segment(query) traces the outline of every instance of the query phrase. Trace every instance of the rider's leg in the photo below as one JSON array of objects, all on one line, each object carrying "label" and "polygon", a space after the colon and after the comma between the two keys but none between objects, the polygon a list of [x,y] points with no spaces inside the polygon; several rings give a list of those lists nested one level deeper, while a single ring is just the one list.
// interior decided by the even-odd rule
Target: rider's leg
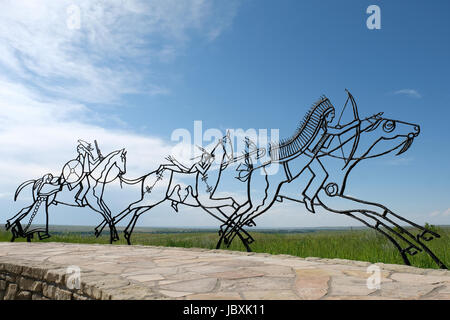
[{"label": "rider's leg", "polygon": [[312,173],[313,177],[310,181],[308,185],[305,189],[302,194],[304,198],[303,199],[306,207],[309,212],[315,213],[313,202],[318,193],[328,177],[328,174],[323,166],[320,161],[315,157],[311,162],[308,167]]},{"label": "rider's leg", "polygon": [[75,197],[75,200],[79,206],[83,206],[83,201],[86,195],[90,188],[89,181],[83,177],[80,182],[79,185],[80,185],[80,189],[77,193]]}]

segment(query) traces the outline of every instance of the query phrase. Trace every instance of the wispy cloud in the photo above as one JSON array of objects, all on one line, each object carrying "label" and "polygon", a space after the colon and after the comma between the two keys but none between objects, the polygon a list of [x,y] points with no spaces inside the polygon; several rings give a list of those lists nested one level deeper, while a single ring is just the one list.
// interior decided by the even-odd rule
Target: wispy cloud
[{"label": "wispy cloud", "polygon": [[[36,178],[48,172],[59,174],[62,164],[76,156],[76,139],[80,138],[90,141],[97,138],[104,153],[124,147],[128,150],[128,171],[131,176],[146,173],[156,168],[171,151],[171,145],[159,138],[145,136],[126,129],[126,124],[110,110],[108,115],[93,106],[97,104],[119,105],[123,95],[133,93],[156,95],[169,94],[170,90],[161,79],[154,75],[154,67],[159,63],[168,63],[187,50],[193,35],[211,41],[230,25],[236,11],[237,1],[231,1],[229,6],[222,4],[219,11],[214,2],[199,0],[180,1],[176,0],[107,0],[93,1],[87,0],[71,1],[67,0],[51,1],[3,0],[0,16],[0,147],[3,151],[0,160],[0,194],[10,192],[12,186],[24,179]],[[75,4],[80,10],[80,29],[72,29],[67,27],[68,8]]]},{"label": "wispy cloud", "polygon": [[450,208],[449,208],[445,210],[436,210],[430,213],[429,216],[432,217],[450,217]]},{"label": "wispy cloud", "polygon": [[393,93],[395,95],[405,95],[414,98],[422,98],[422,96],[417,90],[413,89],[400,89],[402,90],[398,90]]},{"label": "wispy cloud", "polygon": [[123,1],[119,0],[99,1],[80,0],[75,2],[79,13],[79,28],[68,28],[68,20],[73,18],[73,13],[67,10],[75,3],[69,0],[45,1],[5,0],[0,13],[0,66],[14,79],[52,95],[63,96],[73,101],[101,103],[117,101],[122,94],[133,93],[166,94],[170,90],[156,78],[151,83],[142,80],[152,74],[152,67],[159,62],[172,60],[186,47],[193,33],[210,39],[212,31],[216,38],[231,22],[235,14],[236,2],[232,1],[230,5],[222,5],[220,12],[210,1],[196,0],[185,1],[169,0],[160,0],[146,1],[137,0]]}]

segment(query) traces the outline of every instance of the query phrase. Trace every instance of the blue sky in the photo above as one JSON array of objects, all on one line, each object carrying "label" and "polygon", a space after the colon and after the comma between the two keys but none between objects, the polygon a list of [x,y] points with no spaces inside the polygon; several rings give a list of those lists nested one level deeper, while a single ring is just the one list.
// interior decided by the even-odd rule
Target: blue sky
[{"label": "blue sky", "polygon": [[[397,157],[391,155],[360,165],[349,185],[349,193],[387,204],[397,212],[419,223],[450,224],[448,145],[450,48],[449,1],[254,1],[135,1],[118,1],[76,1],[80,16],[80,29],[67,27],[72,1],[2,1],[0,19],[0,142],[4,155],[0,163],[0,223],[27,202],[12,203],[12,194],[20,182],[51,172],[58,174],[63,164],[76,156],[76,139],[99,140],[104,153],[124,147],[128,149],[129,177],[137,177],[155,169],[170,151],[170,135],[176,128],[192,130],[194,120],[202,120],[204,128],[277,128],[282,136],[290,135],[311,104],[323,93],[331,99],[339,114],[346,98],[344,88],[349,88],[357,100],[361,118],[383,111],[386,117],[421,124],[421,134],[407,153]],[[342,217],[331,217],[323,212],[313,216],[300,206],[279,206],[261,217],[259,226],[300,226],[359,225]],[[143,226],[215,226],[216,222],[193,210],[182,210],[175,216],[166,205],[140,220]],[[58,208],[50,221],[56,224],[94,224],[99,218],[83,209],[65,210]],[[381,30],[368,30],[366,7],[376,3],[381,9]]]}]

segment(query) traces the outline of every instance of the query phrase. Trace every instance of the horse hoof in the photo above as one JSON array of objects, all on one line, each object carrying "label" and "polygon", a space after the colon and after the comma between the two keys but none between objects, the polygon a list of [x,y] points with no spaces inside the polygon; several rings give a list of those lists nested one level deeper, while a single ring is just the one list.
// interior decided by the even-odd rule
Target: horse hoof
[{"label": "horse hoof", "polygon": [[[424,231],[424,232],[418,235],[417,236],[417,240],[422,239],[427,242],[433,240],[435,237],[436,236],[432,234],[427,230]],[[438,234],[435,235],[439,238],[441,236]],[[430,234],[428,237],[427,234]]]},{"label": "horse hoof", "polygon": [[416,255],[419,251],[421,249],[418,249],[414,247],[411,246],[403,250],[406,252],[410,255],[412,256]]},{"label": "horse hoof", "polygon": [[432,236],[427,237],[425,236],[420,237],[425,241],[427,241],[427,242],[432,240],[435,238]]},{"label": "horse hoof", "polygon": [[247,226],[252,227],[256,226],[256,224],[252,218],[251,220],[249,220],[246,224]]}]

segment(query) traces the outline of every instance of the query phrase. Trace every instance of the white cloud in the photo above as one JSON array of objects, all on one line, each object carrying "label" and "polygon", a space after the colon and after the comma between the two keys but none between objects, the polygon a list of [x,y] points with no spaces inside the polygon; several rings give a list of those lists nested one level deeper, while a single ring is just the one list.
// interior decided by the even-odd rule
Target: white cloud
[{"label": "white cloud", "polygon": [[[0,146],[4,151],[0,160],[0,173],[2,184],[19,181],[25,178],[36,178],[47,172],[59,173],[64,163],[76,156],[76,141],[79,137],[89,141],[97,138],[104,154],[110,151],[126,147],[128,151],[130,171],[143,174],[147,171],[151,171],[164,156],[170,153],[171,146],[160,139],[148,137],[118,129],[105,129],[95,124],[84,123],[80,120],[83,115],[93,112],[83,106],[64,101],[52,102],[43,102],[31,99],[24,87],[14,93],[10,88],[8,95],[10,102],[6,107],[0,108]],[[0,90],[0,101],[4,101],[6,97]],[[0,79],[0,87],[4,84]],[[143,159],[138,161],[132,159]]]},{"label": "white cloud", "polygon": [[441,212],[436,210],[436,211],[431,212],[429,215],[429,216],[434,217],[439,216]]},{"label": "white cloud", "polygon": [[[210,40],[210,30],[222,31],[233,20],[237,1],[220,7],[222,11],[218,11],[214,3],[202,0],[179,1],[175,0],[134,0],[68,1],[3,0],[0,15],[0,117],[0,147],[3,151],[0,160],[0,193],[10,192],[11,183],[15,185],[23,179],[36,178],[48,172],[58,174],[65,162],[76,156],[76,140],[80,138],[90,141],[97,138],[103,153],[125,147],[128,151],[128,174],[141,175],[155,169],[171,151],[171,145],[159,138],[144,136],[125,129],[126,125],[112,110],[107,116],[90,105],[97,103],[119,105],[122,95],[129,93],[167,94],[171,91],[153,73],[153,67],[158,63],[171,61],[186,49],[193,33]],[[71,13],[67,9],[74,4],[80,8],[80,29],[71,29],[66,26]],[[105,119],[111,124],[116,124],[116,128],[104,128]]]},{"label": "white cloud", "polygon": [[61,95],[73,101],[90,102],[115,102],[123,93],[132,93],[167,94],[170,90],[156,80],[153,84],[141,81],[147,76],[152,75],[151,68],[158,61],[169,61],[176,57],[189,41],[191,32],[195,32],[207,38],[211,38],[210,33],[219,34],[230,24],[235,14],[237,3],[233,1],[221,6],[220,12],[212,2],[201,0],[180,1],[176,0],[155,0],[151,1],[131,0],[126,1],[116,0],[100,1],[80,0],[75,2],[80,14],[80,29],[72,29],[67,26],[68,20],[73,18],[73,14],[67,9],[75,3],[68,0],[53,1],[17,0],[4,0],[0,13],[0,63],[11,77],[24,82],[33,87],[45,90],[48,94]]},{"label": "white cloud", "polygon": [[402,90],[395,91],[394,94],[397,95],[405,95],[414,98],[421,98],[422,96],[417,90],[413,89],[400,89]]},{"label": "white cloud", "polygon": [[442,211],[438,210],[436,210],[430,213],[429,216],[432,217],[446,217],[450,216],[450,208],[447,209]]}]

